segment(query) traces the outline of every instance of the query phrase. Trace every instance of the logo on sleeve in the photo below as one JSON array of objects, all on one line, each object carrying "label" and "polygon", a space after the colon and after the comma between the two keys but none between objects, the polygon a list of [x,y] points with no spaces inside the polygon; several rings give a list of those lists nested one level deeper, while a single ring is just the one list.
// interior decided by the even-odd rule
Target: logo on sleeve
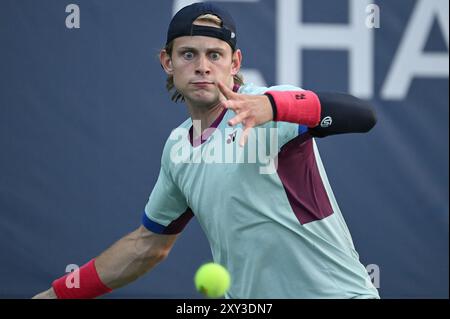
[{"label": "logo on sleeve", "polygon": [[321,122],[320,126],[323,128],[327,128],[331,126],[333,121],[331,116],[328,116],[324,118]]}]

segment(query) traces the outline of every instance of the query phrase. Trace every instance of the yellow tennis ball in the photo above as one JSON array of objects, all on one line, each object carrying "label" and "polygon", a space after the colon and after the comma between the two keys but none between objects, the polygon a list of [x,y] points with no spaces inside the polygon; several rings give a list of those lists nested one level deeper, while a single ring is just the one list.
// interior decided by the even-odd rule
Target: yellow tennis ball
[{"label": "yellow tennis ball", "polygon": [[199,292],[210,298],[218,298],[223,296],[228,290],[230,286],[230,276],[228,271],[224,267],[219,264],[210,262],[203,265],[198,269],[195,275],[194,280],[196,288]]}]

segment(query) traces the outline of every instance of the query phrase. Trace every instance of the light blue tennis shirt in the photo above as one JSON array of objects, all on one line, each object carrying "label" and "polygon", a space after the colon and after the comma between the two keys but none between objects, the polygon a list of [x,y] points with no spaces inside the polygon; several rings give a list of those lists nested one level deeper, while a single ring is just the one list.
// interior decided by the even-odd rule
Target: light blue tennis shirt
[{"label": "light blue tennis shirt", "polygon": [[[238,145],[243,126],[232,128],[226,123],[236,115],[232,110],[224,110],[200,140],[191,140],[192,120],[187,120],[172,132],[164,147],[159,176],[145,208],[142,224],[152,232],[163,234],[175,234],[180,232],[193,215],[197,218],[209,241],[214,261],[221,264],[229,270],[233,282],[226,298],[379,298],[378,292],[360,261],[350,234],[330,186],[315,142],[305,126],[284,122],[270,122],[252,130],[247,144],[242,148]],[[268,88],[246,85],[239,88],[239,93],[259,95],[269,90],[302,90],[291,86],[279,86]]]}]

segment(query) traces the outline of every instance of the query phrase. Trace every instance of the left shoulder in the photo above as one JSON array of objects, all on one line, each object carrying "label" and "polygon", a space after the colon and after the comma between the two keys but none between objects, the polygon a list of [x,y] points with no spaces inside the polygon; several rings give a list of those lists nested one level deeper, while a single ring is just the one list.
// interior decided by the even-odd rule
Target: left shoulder
[{"label": "left shoulder", "polygon": [[303,89],[301,88],[290,85],[280,85],[268,87],[264,87],[253,85],[255,84],[249,83],[251,84],[246,84],[240,87],[238,93],[244,94],[255,95],[261,95],[268,91],[303,91]]}]

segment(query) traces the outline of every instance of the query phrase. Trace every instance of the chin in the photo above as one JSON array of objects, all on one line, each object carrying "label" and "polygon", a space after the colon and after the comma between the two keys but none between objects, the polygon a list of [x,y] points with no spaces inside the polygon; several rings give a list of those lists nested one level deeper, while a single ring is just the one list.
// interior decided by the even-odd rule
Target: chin
[{"label": "chin", "polygon": [[216,104],[219,100],[219,99],[218,95],[213,93],[214,92],[195,92],[189,96],[189,99],[193,102],[197,104],[206,105]]}]

